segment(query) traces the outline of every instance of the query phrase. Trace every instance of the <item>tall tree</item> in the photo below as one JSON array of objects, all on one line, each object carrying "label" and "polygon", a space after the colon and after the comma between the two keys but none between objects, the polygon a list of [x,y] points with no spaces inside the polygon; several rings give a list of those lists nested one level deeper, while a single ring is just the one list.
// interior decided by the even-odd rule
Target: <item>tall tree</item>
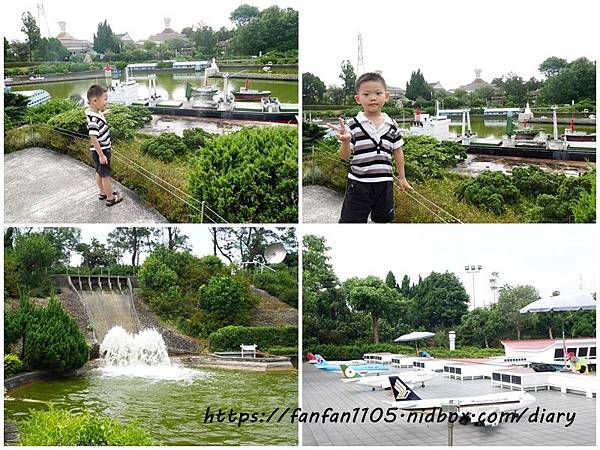
[{"label": "tall tree", "polygon": [[343,290],[349,303],[354,310],[365,313],[370,315],[372,323],[373,340],[375,344],[379,343],[379,329],[381,317],[389,314],[394,307],[399,305],[399,296],[397,292],[389,287],[380,279],[374,276],[370,276],[364,279],[356,278],[349,279],[343,283]]},{"label": "tall tree", "polygon": [[77,245],[81,239],[81,231],[79,228],[69,227],[50,227],[42,229],[41,234],[47,237],[52,244],[57,250],[58,262],[68,266],[71,256],[71,252],[75,251]]},{"label": "tall tree", "polygon": [[344,104],[345,106],[348,97],[354,95],[355,91],[355,85],[357,77],[354,68],[349,60],[344,60],[341,64],[341,72],[339,77],[342,81],[342,87],[344,94]]},{"label": "tall tree", "polygon": [[443,273],[432,272],[428,277],[419,281],[411,298],[412,308],[412,316],[415,327],[424,327],[428,329],[434,329],[438,327],[453,327],[460,323],[461,318],[468,310],[468,306],[469,298],[463,285],[455,274],[447,272]]},{"label": "tall tree", "polygon": [[404,275],[404,276],[401,283],[400,290],[401,295],[406,298],[410,297],[411,293],[411,288],[410,279],[408,275]]},{"label": "tall tree", "polygon": [[107,22],[107,19],[103,22],[99,23],[97,29],[97,33],[93,37],[93,47],[96,52],[104,54],[108,51],[111,51],[115,53],[119,53],[121,49],[121,43],[117,36],[113,32],[110,26]]},{"label": "tall tree", "polygon": [[326,89],[326,87],[322,80],[317,76],[309,72],[307,72],[302,74],[302,94],[303,104],[318,104],[322,102]]},{"label": "tall tree", "polygon": [[513,286],[505,285],[499,289],[498,303],[497,304],[500,314],[508,332],[516,332],[516,338],[521,340],[521,333],[528,316],[519,312],[520,309],[530,303],[540,298],[539,293],[535,287],[528,285],[521,285]]},{"label": "tall tree", "polygon": [[416,101],[420,97],[426,100],[431,100],[432,90],[430,86],[426,81],[424,76],[419,69],[415,72],[414,70],[411,74],[410,81],[406,85],[406,89],[405,96],[411,100]]},{"label": "tall tree", "polygon": [[538,70],[548,78],[559,74],[561,70],[567,67],[567,62],[565,59],[556,57],[557,56],[552,56],[543,61],[539,66]]},{"label": "tall tree", "polygon": [[26,42],[28,49],[29,62],[33,61],[32,60],[32,54],[37,48],[41,40],[41,35],[40,30],[34,18],[31,13],[29,11],[22,13],[22,19],[23,25],[21,30],[26,36]]},{"label": "tall tree", "polygon": [[181,229],[177,227],[167,227],[162,229],[164,234],[165,230],[167,233],[167,247],[171,250],[179,249],[186,250],[190,250],[191,248],[188,241],[189,237],[182,233]]},{"label": "tall tree", "polygon": [[81,254],[82,258],[81,266],[93,269],[94,268],[106,268],[117,263],[118,255],[106,245],[101,243],[93,237],[90,243],[79,243],[76,247],[76,251]]},{"label": "tall tree", "polygon": [[392,271],[391,270],[386,274],[385,284],[389,287],[396,290],[399,290],[399,287],[396,281],[396,279]]},{"label": "tall tree", "polygon": [[108,235],[108,244],[115,254],[121,256],[127,253],[131,255],[131,265],[135,267],[139,266],[139,259],[141,254],[144,250],[151,251],[158,243],[158,236],[159,230],[151,228],[141,227],[118,227]]},{"label": "tall tree", "polygon": [[242,4],[235,9],[230,15],[229,19],[239,27],[246,25],[253,19],[258,16],[259,16],[260,12],[257,7],[246,4]]}]

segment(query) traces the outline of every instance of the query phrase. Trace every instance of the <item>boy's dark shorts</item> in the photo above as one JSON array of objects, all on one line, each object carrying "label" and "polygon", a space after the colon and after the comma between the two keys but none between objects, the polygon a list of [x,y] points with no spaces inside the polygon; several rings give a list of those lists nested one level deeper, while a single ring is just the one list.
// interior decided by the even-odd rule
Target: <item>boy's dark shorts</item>
[{"label": "boy's dark shorts", "polygon": [[111,158],[111,150],[103,150],[104,155],[107,157],[108,163],[106,164],[100,164],[99,155],[95,150],[90,150],[92,162],[97,174],[101,177],[107,177],[111,176],[112,171]]},{"label": "boy's dark shorts", "polygon": [[381,223],[388,223],[392,221],[394,217],[394,204],[393,183],[390,181],[371,183],[359,182],[354,180],[348,179],[347,187],[340,217],[339,223],[366,223],[370,213],[372,222]]}]

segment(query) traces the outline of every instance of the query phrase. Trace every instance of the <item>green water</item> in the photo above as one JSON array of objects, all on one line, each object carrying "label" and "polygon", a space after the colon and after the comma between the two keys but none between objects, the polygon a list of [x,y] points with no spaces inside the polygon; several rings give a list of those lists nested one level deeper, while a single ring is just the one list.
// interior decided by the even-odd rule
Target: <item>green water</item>
[{"label": "green water", "polygon": [[[487,138],[501,138],[506,135],[506,120],[472,120],[471,123],[472,130],[476,133],[478,137]],[[543,131],[552,135],[553,133],[553,124],[532,123],[530,126]],[[576,130],[590,133],[594,133],[596,130],[595,126],[590,126],[576,125]],[[451,123],[450,127],[450,131],[460,134],[462,125],[459,121],[458,123]],[[559,124],[558,130],[560,136],[568,126],[567,124]],[[516,130],[518,128],[518,124],[514,124]]]},{"label": "green water", "polygon": [[101,415],[108,416],[127,422],[136,419],[159,445],[297,445],[297,425],[290,423],[289,419],[281,423],[256,423],[239,426],[229,423],[204,423],[206,408],[210,406],[211,411],[220,409],[248,412],[269,413],[278,406],[282,412],[287,406],[292,410],[298,405],[297,370],[262,372],[231,370],[199,369],[207,373],[206,377],[195,379],[191,384],[169,381],[151,381],[147,379],[123,377],[107,378],[94,371],[82,377],[36,383],[10,391],[9,395],[17,401],[5,401],[5,417],[17,421],[26,417],[31,408],[47,408],[42,404],[23,402],[25,398],[52,402],[59,407],[77,410],[84,408]]},{"label": "green water", "polygon": [[[162,100],[185,100],[185,89],[188,82],[195,86],[202,86],[204,79],[202,75],[193,72],[187,73],[179,73],[157,72],[156,78],[157,93],[162,96]],[[86,90],[93,84],[106,84],[104,77],[94,79],[80,80],[63,82],[43,83],[32,84],[24,86],[13,86],[12,91],[42,89],[48,91],[53,98],[69,98],[70,95],[77,94],[85,98]],[[298,83],[290,81],[256,80],[249,80],[250,89],[270,90],[273,96],[278,97],[283,103],[298,103]],[[144,98],[149,96],[147,73],[137,72],[134,78],[139,82],[139,98]],[[245,79],[230,79],[230,85],[234,88],[238,88],[245,84]],[[209,78],[209,84],[222,87],[224,79],[218,78]]]}]

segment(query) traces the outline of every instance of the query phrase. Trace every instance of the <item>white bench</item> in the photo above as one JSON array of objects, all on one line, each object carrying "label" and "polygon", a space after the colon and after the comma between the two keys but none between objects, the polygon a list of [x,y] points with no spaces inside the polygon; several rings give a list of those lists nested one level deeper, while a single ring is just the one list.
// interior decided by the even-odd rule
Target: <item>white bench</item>
[{"label": "white bench", "polygon": [[256,352],[257,344],[249,345],[240,344],[241,352],[242,359],[244,356],[244,351],[248,352],[252,352],[254,358],[256,358]]}]

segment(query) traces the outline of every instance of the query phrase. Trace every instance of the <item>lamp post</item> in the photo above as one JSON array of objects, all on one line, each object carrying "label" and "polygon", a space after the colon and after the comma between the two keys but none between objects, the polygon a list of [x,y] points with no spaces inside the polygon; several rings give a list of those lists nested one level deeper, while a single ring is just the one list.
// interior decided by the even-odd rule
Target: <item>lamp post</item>
[{"label": "lamp post", "polygon": [[468,273],[472,274],[473,299],[473,311],[475,308],[475,274],[479,273],[482,269],[482,265],[465,265],[465,271]]}]

